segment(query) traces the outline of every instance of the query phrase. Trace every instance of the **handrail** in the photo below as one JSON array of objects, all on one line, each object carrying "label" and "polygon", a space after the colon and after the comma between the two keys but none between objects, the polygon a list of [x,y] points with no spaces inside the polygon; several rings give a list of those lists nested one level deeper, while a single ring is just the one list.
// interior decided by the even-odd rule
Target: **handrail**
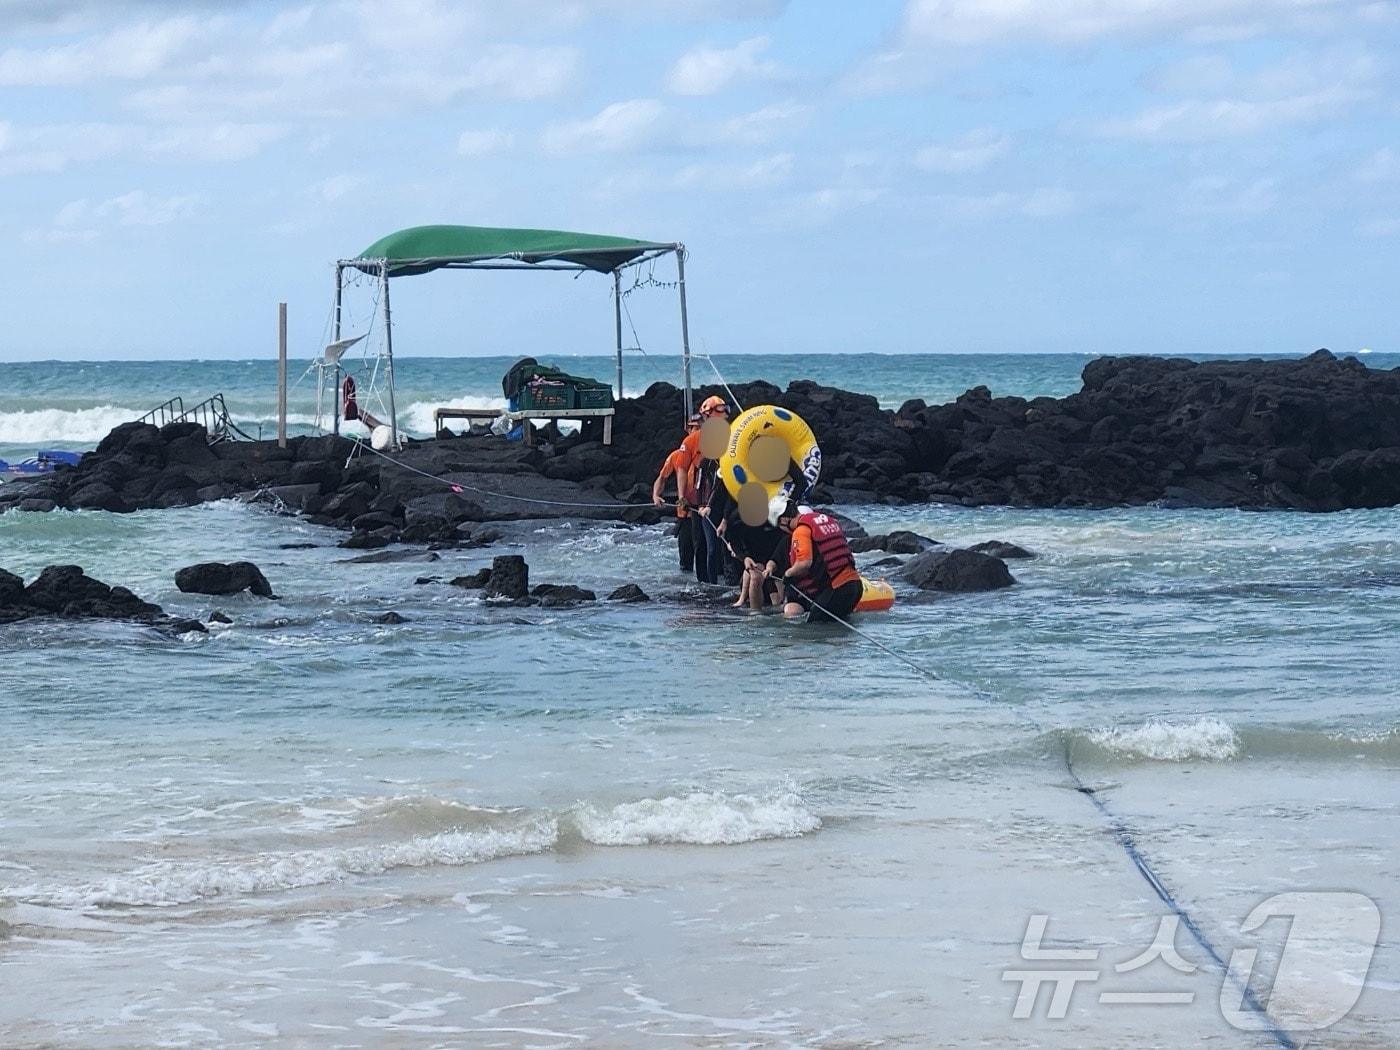
[{"label": "handrail", "polygon": [[141,417],[140,422],[150,422],[159,426],[180,422],[197,422],[203,425],[208,434],[210,444],[226,440],[256,440],[233,423],[226,406],[222,393],[217,393],[186,410],[181,397],[174,397]]},{"label": "handrail", "polygon": [[158,426],[162,426],[181,417],[185,412],[182,398],[177,396],[170,399],[140,417],[138,422],[149,423]]}]

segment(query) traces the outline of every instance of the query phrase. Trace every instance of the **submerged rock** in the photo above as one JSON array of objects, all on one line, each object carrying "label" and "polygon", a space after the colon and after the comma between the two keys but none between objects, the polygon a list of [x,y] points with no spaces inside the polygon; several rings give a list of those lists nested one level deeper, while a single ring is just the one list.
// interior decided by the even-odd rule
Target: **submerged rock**
[{"label": "submerged rock", "polygon": [[937,541],[913,532],[902,530],[896,530],[886,534],[861,537],[850,540],[850,546],[853,552],[860,553],[879,550],[894,554],[917,554],[943,545]]},{"label": "submerged rock", "polygon": [[540,600],[542,607],[557,607],[595,601],[597,597],[595,592],[572,585],[540,584],[532,589],[531,596]]},{"label": "submerged rock", "polygon": [[231,563],[208,562],[186,567],[177,571],[174,582],[181,592],[211,595],[232,595],[246,590],[257,596],[269,599],[276,598],[268,581],[259,568],[251,562],[242,561]]},{"label": "submerged rock", "polygon": [[650,602],[650,598],[638,585],[629,583],[616,589],[608,595],[606,600],[612,602],[629,603]]},{"label": "submerged rock", "polygon": [[983,553],[1001,559],[1032,559],[1036,557],[1034,553],[1010,542],[994,540],[974,544],[966,549],[979,553]]},{"label": "submerged rock", "polygon": [[987,591],[1010,586],[1016,582],[1003,562],[988,555],[958,548],[949,548],[925,552],[911,559],[900,571],[900,576],[922,589],[961,593]]},{"label": "submerged rock", "polygon": [[397,625],[409,622],[408,618],[404,617],[396,611],[391,610],[371,617],[371,622],[375,624],[386,625]]},{"label": "submerged rock", "polygon": [[[492,573],[491,568],[483,568],[474,573],[456,577],[450,581],[450,585],[468,589],[481,589],[486,587]],[[418,582],[429,582],[434,578],[423,578]]]}]

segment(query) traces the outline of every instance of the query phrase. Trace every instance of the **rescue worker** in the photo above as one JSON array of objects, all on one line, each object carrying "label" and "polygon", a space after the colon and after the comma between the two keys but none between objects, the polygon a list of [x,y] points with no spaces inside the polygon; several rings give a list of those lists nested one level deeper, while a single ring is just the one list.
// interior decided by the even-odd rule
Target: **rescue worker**
[{"label": "rescue worker", "polygon": [[862,585],[851,550],[838,523],[830,516],[799,505],[781,495],[770,503],[769,520],[790,537],[787,569],[782,573],[789,590],[784,615],[796,616],[808,611],[808,622],[831,618],[847,620],[862,596]]},{"label": "rescue worker", "polygon": [[702,418],[697,414],[691,416],[686,425],[686,436],[679,447],[667,456],[652,486],[652,498],[654,505],[660,507],[666,505],[662,493],[666,480],[673,475],[676,479],[677,495],[675,504],[677,521],[675,533],[678,547],[679,568],[682,573],[693,572],[695,564],[695,551],[694,536],[689,518],[695,501],[695,494],[690,485],[690,469],[698,448],[693,453],[686,445],[692,434],[698,434]]},{"label": "rescue worker", "polygon": [[[683,448],[689,443],[694,451],[690,474],[698,512],[690,518],[693,524],[696,574],[701,583],[717,584],[724,565],[725,548],[721,532],[723,513],[712,517],[714,510],[712,503],[723,487],[718,478],[718,461],[700,455],[700,433],[687,436]],[[729,407],[722,397],[712,396],[705,399],[700,406],[701,425],[711,419],[729,419]],[[701,573],[701,556],[703,550],[706,570]]]}]

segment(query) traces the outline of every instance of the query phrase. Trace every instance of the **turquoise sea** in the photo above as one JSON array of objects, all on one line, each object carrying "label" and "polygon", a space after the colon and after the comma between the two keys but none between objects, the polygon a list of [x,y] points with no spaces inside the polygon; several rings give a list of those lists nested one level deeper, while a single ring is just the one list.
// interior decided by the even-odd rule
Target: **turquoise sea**
[{"label": "turquoise sea", "polygon": [[[1241,1014],[1239,994],[1155,895],[1064,767],[1065,748],[1190,916],[1223,953],[1258,948],[1249,978],[1298,1046],[1390,1048],[1400,1027],[1400,714],[1400,510],[1315,515],[1137,508],[1103,511],[846,507],[872,531],[907,528],[956,544],[1004,538],[1035,551],[1010,590],[911,603],[860,620],[868,639],[728,611],[679,574],[664,529],[537,521],[512,525],[499,547],[401,563],[353,564],[335,532],[231,500],[170,512],[0,514],[0,566],[29,577],[49,563],[76,563],[184,616],[225,610],[234,625],[177,640],[134,625],[27,622],[0,631],[0,1045],[22,1047],[1076,1047],[1280,1046]],[[8,364],[0,391],[0,459],[42,447],[90,448],[110,427],[169,397],[223,393],[241,425],[271,427],[272,362]],[[1023,396],[1072,393],[1086,358],[1065,355],[754,357],[716,357],[727,380],[810,378],[875,394],[884,404],[950,398],[976,384]],[[636,581],[654,601],[556,610],[501,608],[443,583],[507,551],[526,555],[534,582],[575,583],[602,592]],[[399,361],[400,419],[422,431],[437,404],[490,404],[509,359]],[[1281,893],[1294,903],[1370,898],[1384,922],[1365,953],[1323,922],[1300,955],[1285,917],[1246,930],[1249,913]],[[176,568],[209,559],[258,562],[281,600],[199,598],[174,589]],[[1057,1019],[1044,989],[1029,1017],[1016,1018],[1017,970],[1090,970]],[[675,358],[628,359],[628,390],[679,377]],[[1144,955],[1165,923],[1186,970]],[[611,378],[610,359],[557,359],[568,370]],[[315,420],[309,380],[292,400],[298,427]],[[871,640],[928,667],[937,680],[916,675]]]}]

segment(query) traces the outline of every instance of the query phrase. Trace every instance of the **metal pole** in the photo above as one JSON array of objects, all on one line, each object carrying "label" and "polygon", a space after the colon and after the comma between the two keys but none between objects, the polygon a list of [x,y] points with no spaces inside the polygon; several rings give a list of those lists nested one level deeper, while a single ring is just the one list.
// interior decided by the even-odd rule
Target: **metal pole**
[{"label": "metal pole", "polygon": [[278,373],[278,448],[286,448],[287,444],[287,304],[283,302],[278,305],[278,346],[279,350]]},{"label": "metal pole", "polygon": [[[343,268],[338,262],[335,269],[335,289],[332,342],[338,342],[341,338],[342,295],[342,286]],[[340,361],[337,357],[334,372],[334,383],[332,392],[333,412],[333,434],[340,435],[340,392],[341,372]],[[318,382],[322,387],[324,383],[324,369],[318,371]]]},{"label": "metal pole", "polygon": [[620,271],[614,271],[615,325],[616,367],[616,398],[621,399],[623,395],[623,354],[622,331],[622,311],[620,281]]},{"label": "metal pole", "polygon": [[676,248],[683,357],[684,413],[687,421],[694,412],[691,367],[691,356],[689,340],[685,272],[684,266],[685,250],[684,245],[678,244]]},{"label": "metal pole", "polygon": [[392,447],[396,450],[400,449],[399,435],[395,402],[395,387],[390,307],[388,266],[387,260],[382,264],[381,280],[386,354],[387,358],[386,374],[389,398],[390,425],[392,434]]}]

